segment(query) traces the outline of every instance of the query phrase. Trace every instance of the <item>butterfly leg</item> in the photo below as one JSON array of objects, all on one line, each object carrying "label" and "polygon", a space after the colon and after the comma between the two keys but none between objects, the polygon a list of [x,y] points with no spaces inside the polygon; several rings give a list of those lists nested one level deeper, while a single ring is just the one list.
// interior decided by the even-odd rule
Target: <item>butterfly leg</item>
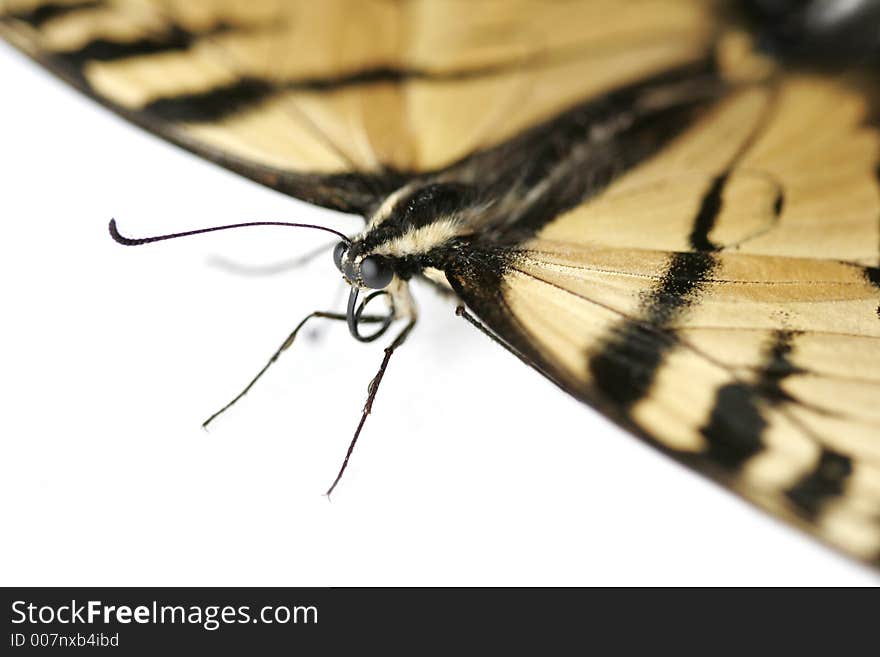
[{"label": "butterfly leg", "polygon": [[[237,396],[203,422],[202,427],[205,428],[216,418],[227,410],[247,394],[250,390],[282,353],[291,346],[299,332],[310,319],[319,318],[341,321],[347,321],[347,315],[342,313],[336,313],[320,311],[314,311],[301,320],[263,367]],[[375,323],[385,321],[384,317],[370,315],[361,317],[360,321],[367,323]]]},{"label": "butterfly leg", "polygon": [[523,356],[510,345],[506,342],[502,340],[494,333],[466,310],[464,305],[457,305],[455,314],[463,318],[482,333],[521,360],[525,360]]},{"label": "butterfly leg", "polygon": [[458,305],[455,312],[457,316],[463,317],[464,319],[497,344],[529,366],[537,369],[537,364],[527,355],[519,351],[515,347],[498,336],[475,317],[468,313],[464,305]]},{"label": "butterfly leg", "polygon": [[396,349],[403,344],[416,324],[416,320],[412,317],[407,324],[384,351],[384,356],[378,371],[368,386],[368,394],[366,402],[363,408],[362,415],[356,429],[345,456],[341,467],[334,481],[325,494],[329,497],[339,482],[346,469],[354,448],[367,418],[371,412],[373,403],[379,387],[392,355]]}]

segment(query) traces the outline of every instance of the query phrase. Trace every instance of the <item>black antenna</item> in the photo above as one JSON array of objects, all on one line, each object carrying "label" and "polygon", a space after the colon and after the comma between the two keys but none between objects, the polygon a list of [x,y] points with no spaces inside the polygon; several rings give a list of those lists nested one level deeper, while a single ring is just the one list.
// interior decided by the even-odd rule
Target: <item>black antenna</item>
[{"label": "black antenna", "polygon": [[117,243],[128,246],[134,246],[171,239],[206,233],[242,227],[257,226],[277,226],[310,228],[327,232],[337,236],[347,244],[351,242],[347,236],[340,232],[324,226],[310,224],[281,222],[250,222],[219,226],[177,233],[141,238],[128,238],[119,233],[115,218],[109,222],[109,231],[111,236]]}]

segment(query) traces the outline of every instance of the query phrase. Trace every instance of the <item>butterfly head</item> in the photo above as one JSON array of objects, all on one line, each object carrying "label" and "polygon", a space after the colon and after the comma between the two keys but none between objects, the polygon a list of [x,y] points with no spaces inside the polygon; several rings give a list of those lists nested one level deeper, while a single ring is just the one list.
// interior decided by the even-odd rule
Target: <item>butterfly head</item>
[{"label": "butterfly head", "polygon": [[431,254],[436,253],[464,233],[470,216],[482,212],[484,208],[476,199],[472,189],[465,185],[454,183],[430,183],[419,186],[407,186],[390,195],[369,220],[365,230],[351,241],[343,241],[336,246],[333,256],[337,267],[350,285],[370,289],[385,289],[396,279],[405,280],[418,273],[431,261]]},{"label": "butterfly head", "polygon": [[[338,243],[333,252],[333,258],[336,266],[352,289],[349,300],[348,313],[349,326],[356,339],[365,340],[358,330],[364,319],[363,308],[370,300],[381,295],[387,297],[393,314],[412,316],[407,285],[408,280],[431,264],[432,256],[462,234],[467,213],[479,210],[468,187],[459,184],[434,183],[425,185],[404,187],[388,197],[370,218],[364,232],[350,240],[345,239]],[[361,305],[357,305],[358,294],[366,290],[367,295]]]},{"label": "butterfly head", "polygon": [[[338,242],[333,251],[333,260],[345,280],[351,287],[347,310],[347,319],[351,335],[362,342],[369,342],[383,334],[396,317],[395,297],[399,294],[399,284],[391,289],[396,273],[391,259],[381,255],[365,252],[363,240],[346,240]],[[387,315],[378,317],[364,315],[364,311],[370,301],[381,296],[387,297],[389,308]],[[377,321],[381,324],[377,331],[365,335],[360,331],[363,324]],[[358,296],[363,289],[370,293],[358,305]]]},{"label": "butterfly head", "polygon": [[366,288],[376,290],[386,289],[393,280],[395,273],[392,260],[382,255],[374,254],[363,255],[362,245],[357,242],[340,241],[335,247],[333,253],[333,259],[336,266],[343,275],[346,281],[354,288]]}]

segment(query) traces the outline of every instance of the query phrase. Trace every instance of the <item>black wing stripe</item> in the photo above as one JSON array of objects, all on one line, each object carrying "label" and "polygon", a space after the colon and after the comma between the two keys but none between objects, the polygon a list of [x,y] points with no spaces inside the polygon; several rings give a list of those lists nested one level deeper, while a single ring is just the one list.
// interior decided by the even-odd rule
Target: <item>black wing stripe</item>
[{"label": "black wing stripe", "polygon": [[[723,194],[731,176],[736,170],[737,165],[758,141],[769,125],[777,107],[777,92],[775,89],[767,105],[761,113],[751,132],[736,152],[726,170],[716,176],[702,199],[700,208],[694,220],[692,230],[689,236],[689,243],[692,249],[705,252],[721,250],[721,246],[710,240],[709,236],[714,227],[723,208]],[[780,189],[774,201],[773,209],[776,217],[780,216],[784,203],[784,191]]]},{"label": "black wing stripe", "polygon": [[696,251],[716,251],[721,248],[709,239],[709,234],[714,227],[722,208],[722,194],[730,173],[725,173],[715,177],[710,188],[704,196],[691,233],[689,237],[689,245]]},{"label": "black wing stripe", "polygon": [[852,459],[829,449],[823,449],[817,464],[814,469],[802,477],[796,484],[786,491],[786,495],[797,508],[800,513],[810,519],[816,518],[824,504],[833,499],[842,496],[844,492],[846,481],[853,471]]},{"label": "black wing stripe", "polygon": [[266,82],[255,78],[245,77],[232,84],[215,88],[201,93],[185,94],[157,99],[143,107],[142,111],[161,120],[176,122],[204,123],[219,122],[238,113],[245,111],[278,92],[277,88]]},{"label": "black wing stripe", "polygon": [[761,436],[768,425],[758,405],[754,389],[750,385],[742,383],[732,383],[721,387],[717,392],[707,424],[700,428],[700,432],[706,439],[709,445],[707,453],[711,460],[724,469],[730,471],[737,471],[751,458],[762,451],[765,446]]},{"label": "black wing stripe", "polygon": [[94,39],[85,44],[81,48],[56,53],[71,65],[80,67],[89,61],[100,61],[104,62],[115,61],[145,55],[150,55],[189,50],[198,36],[178,26],[170,26],[168,30],[161,34],[151,35],[132,41],[117,41],[104,38]]},{"label": "black wing stripe", "polygon": [[725,385],[718,390],[707,423],[699,430],[709,444],[708,455],[718,465],[731,472],[738,470],[751,458],[764,449],[763,433],[769,425],[761,409],[762,402],[777,405],[792,398],[781,388],[782,380],[802,371],[790,361],[795,333],[788,331],[777,331],[763,362],[757,373],[756,383],[737,382]]},{"label": "black wing stripe", "polygon": [[429,80],[462,79],[483,74],[477,71],[456,71],[432,74],[422,71],[379,67],[345,73],[333,76],[313,77],[281,82],[271,82],[253,77],[245,76],[230,84],[198,93],[178,95],[160,98],[144,106],[141,110],[161,119],[176,122],[218,122],[257,105],[271,96],[289,91],[329,92],[352,87],[384,83],[401,83],[411,80]]},{"label": "black wing stripe", "polygon": [[231,32],[233,28],[221,23],[203,32],[195,33],[173,24],[168,25],[164,31],[150,34],[131,41],[122,41],[105,38],[95,38],[74,50],[57,50],[50,53],[54,64],[80,84],[90,85],[86,82],[84,70],[89,62],[114,62],[139,57],[177,52],[184,52],[190,49],[201,39]]},{"label": "black wing stripe", "polygon": [[52,2],[38,5],[31,9],[11,13],[10,17],[28,24],[33,27],[38,29],[48,22],[56,18],[83,10],[95,9],[106,5],[106,3],[99,0],[85,0],[76,4]]},{"label": "black wing stripe", "polygon": [[756,385],[763,398],[774,405],[792,399],[781,387],[783,380],[791,376],[804,373],[804,371],[790,360],[794,347],[794,340],[799,333],[785,330],[775,332],[774,340],[765,358],[765,362],[759,373],[758,380]]},{"label": "black wing stripe", "polygon": [[382,84],[400,84],[414,80],[434,81],[461,80],[490,74],[508,67],[495,66],[491,68],[434,72],[412,69],[385,67],[376,67],[325,76],[308,77],[295,80],[271,81],[245,76],[230,84],[198,93],[177,95],[160,98],[144,106],[141,110],[164,120],[175,122],[217,122],[257,105],[271,96],[289,91],[320,92],[332,92],[352,87]]},{"label": "black wing stripe", "polygon": [[[633,319],[624,321],[612,329],[602,351],[590,358],[589,369],[599,390],[613,402],[627,410],[648,395],[666,354],[678,345],[673,332],[669,331],[670,340],[658,340],[655,332],[648,332],[640,321]],[[647,298],[642,314],[647,322],[659,328],[667,327],[682,311],[696,301],[704,284],[717,267],[717,259],[708,253],[679,252],[672,255],[662,278]]]}]

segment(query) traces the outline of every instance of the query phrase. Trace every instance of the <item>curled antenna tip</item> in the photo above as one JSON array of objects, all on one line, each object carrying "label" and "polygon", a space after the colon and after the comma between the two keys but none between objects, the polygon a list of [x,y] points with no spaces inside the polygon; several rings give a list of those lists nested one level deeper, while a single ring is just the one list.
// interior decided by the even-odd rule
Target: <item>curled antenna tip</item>
[{"label": "curled antenna tip", "polygon": [[115,218],[112,218],[109,223],[108,229],[113,240],[120,244],[128,246],[140,245],[150,240],[135,239],[124,236],[119,232]]},{"label": "curled antenna tip", "polygon": [[111,218],[110,222],[108,227],[111,238],[115,241],[120,243],[124,243],[125,238],[120,234],[118,230],[117,225],[115,218]]}]

